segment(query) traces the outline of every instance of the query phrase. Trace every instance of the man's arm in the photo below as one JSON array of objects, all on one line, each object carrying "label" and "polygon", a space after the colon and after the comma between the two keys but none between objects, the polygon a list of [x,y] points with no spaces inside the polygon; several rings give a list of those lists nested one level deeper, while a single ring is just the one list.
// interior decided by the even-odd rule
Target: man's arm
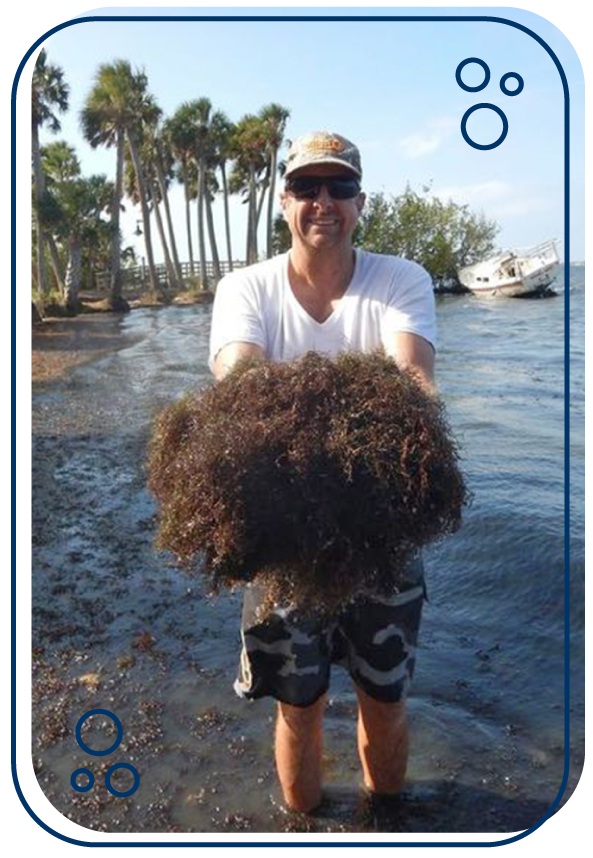
[{"label": "man's arm", "polygon": [[394,334],[386,346],[387,355],[394,358],[400,367],[411,370],[428,392],[433,393],[437,391],[434,382],[435,353],[431,344],[421,336],[408,332],[399,332]]},{"label": "man's arm", "polygon": [[221,349],[216,356],[213,369],[216,380],[219,381],[230,371],[235,363],[240,360],[246,358],[264,359],[265,355],[264,350],[256,344],[244,342],[234,342],[228,344]]}]

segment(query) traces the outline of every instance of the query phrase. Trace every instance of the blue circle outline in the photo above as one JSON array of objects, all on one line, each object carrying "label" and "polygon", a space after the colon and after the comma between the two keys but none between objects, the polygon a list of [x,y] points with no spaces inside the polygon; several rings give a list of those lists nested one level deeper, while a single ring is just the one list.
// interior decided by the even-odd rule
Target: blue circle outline
[{"label": "blue circle outline", "polygon": [[[82,749],[93,756],[105,756],[117,749],[122,740],[123,732],[123,728],[121,722],[117,716],[108,710],[99,708],[90,710],[83,715],[77,723],[75,732],[77,742]],[[95,714],[102,714],[107,716],[113,720],[116,725],[118,733],[114,744],[105,750],[99,751],[89,748],[82,739],[81,734],[81,729],[82,725],[87,718]]]},{"label": "blue circle outline", "polygon": [[[515,96],[519,94],[523,91],[524,85],[524,81],[521,75],[513,72],[509,72],[504,74],[500,81],[500,86],[501,90],[505,95],[510,96]],[[506,87],[506,83],[507,79],[512,77],[516,78],[519,84],[517,89],[513,91],[509,91]]]},{"label": "blue circle outline", "polygon": [[[474,148],[481,150],[488,150],[493,149],[501,145],[508,133],[508,120],[502,109],[491,103],[478,103],[469,108],[464,114],[461,121],[461,132],[464,139],[468,144]],[[481,108],[488,108],[493,110],[501,117],[503,124],[503,129],[499,138],[491,144],[479,144],[473,141],[467,133],[466,128],[467,120],[472,113]]]},{"label": "blue circle outline", "polygon": [[[83,767],[75,770],[72,774],[70,779],[71,785],[77,792],[83,793],[89,791],[94,785],[95,780],[94,775],[92,771],[88,769]],[[89,778],[89,782],[85,787],[79,786],[76,782],[76,777],[82,773],[87,774]]]},{"label": "blue circle outline", "polygon": [[[471,57],[464,60],[458,65],[455,73],[455,77],[458,84],[463,90],[470,92],[478,92],[485,88],[489,83],[491,75],[488,65],[481,59],[475,57]],[[464,83],[461,78],[461,71],[468,63],[477,63],[482,67],[485,73],[485,79],[480,85],[473,87]]]},{"label": "blue circle outline", "polygon": [[[112,795],[119,797],[126,797],[131,795],[138,789],[140,782],[140,777],[136,768],[128,763],[116,763],[109,768],[105,774],[105,786]],[[132,772],[134,776],[134,785],[127,791],[116,791],[111,785],[111,776],[114,771],[121,768],[124,768]]]}]

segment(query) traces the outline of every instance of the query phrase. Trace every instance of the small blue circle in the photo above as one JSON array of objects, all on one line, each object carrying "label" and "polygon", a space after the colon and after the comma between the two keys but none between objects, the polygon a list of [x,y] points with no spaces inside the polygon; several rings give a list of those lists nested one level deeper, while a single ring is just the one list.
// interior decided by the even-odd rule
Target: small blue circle
[{"label": "small blue circle", "polygon": [[[455,76],[459,86],[466,91],[471,92],[476,92],[485,88],[488,84],[490,80],[490,71],[488,65],[482,60],[478,58],[470,57],[461,62],[456,69]],[[464,83],[461,78],[461,71],[468,63],[477,63],[482,67],[485,73],[485,77],[483,82],[477,86],[472,87]]]},{"label": "small blue circle", "polygon": [[[86,792],[90,790],[94,785],[94,777],[93,772],[86,768],[79,768],[72,773],[70,781],[73,788],[78,792]],[[76,783],[76,779],[78,775],[83,773],[89,776],[89,783],[85,786],[80,786]]]},{"label": "small blue circle", "polygon": [[[118,763],[109,768],[105,775],[105,784],[109,792],[113,795],[119,797],[126,797],[132,795],[138,788],[140,781],[140,777],[138,772],[132,764],[122,763]],[[134,785],[127,791],[116,791],[111,785],[111,777],[114,771],[123,768],[124,768],[132,772],[134,776]]]},{"label": "small blue circle", "polygon": [[[493,104],[489,103],[478,103],[469,108],[462,117],[461,124],[461,132],[463,137],[468,144],[474,148],[481,150],[489,150],[497,147],[502,144],[508,133],[508,121],[506,115],[500,108]],[[467,120],[472,113],[481,108],[486,108],[494,110],[500,117],[503,123],[503,129],[499,138],[491,144],[479,144],[472,140],[467,133],[466,128]]]},{"label": "small blue circle", "polygon": [[[105,709],[93,709],[85,713],[78,721],[75,732],[77,741],[80,747],[93,756],[102,756],[107,755],[115,750],[121,742],[123,734],[123,728],[121,722],[115,714]],[[98,751],[90,748],[85,744],[81,737],[81,729],[82,725],[87,718],[96,714],[100,714],[105,715],[112,719],[116,725],[117,729],[117,737],[113,745],[105,750]]]},{"label": "small blue circle", "polygon": [[[524,87],[524,81],[522,77],[517,73],[510,72],[505,74],[501,79],[500,83],[500,87],[503,93],[509,96],[515,96],[521,93]],[[517,88],[511,91],[506,88],[506,82],[509,78],[513,78],[517,80],[518,84]]]}]

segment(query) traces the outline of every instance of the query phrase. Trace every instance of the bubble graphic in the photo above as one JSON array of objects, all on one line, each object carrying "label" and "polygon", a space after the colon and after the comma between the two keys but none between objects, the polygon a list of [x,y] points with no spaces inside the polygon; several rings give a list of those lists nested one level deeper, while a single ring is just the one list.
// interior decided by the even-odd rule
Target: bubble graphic
[{"label": "bubble graphic", "polygon": [[[474,57],[470,57],[461,62],[457,67],[455,74],[456,79],[459,86],[466,91],[471,92],[476,92],[480,91],[486,87],[490,80],[490,70],[487,64],[483,60]],[[472,87],[464,83],[461,77],[461,72],[466,65],[471,63],[475,63],[481,66],[486,74],[484,80],[481,84]]]},{"label": "bubble graphic", "polygon": [[[515,96],[521,93],[524,87],[524,81],[522,77],[518,73],[510,72],[502,76],[500,83],[500,87],[502,91],[505,95],[511,96]],[[509,78],[513,78],[517,80],[518,84],[517,88],[514,90],[507,90],[506,83]]]},{"label": "bubble graphic", "polygon": [[[138,788],[140,781],[140,777],[138,772],[132,764],[122,763],[116,763],[108,769],[105,775],[105,784],[109,792],[113,795],[119,797],[126,797],[132,795]],[[134,777],[134,785],[128,791],[116,791],[111,785],[111,776],[116,770],[122,768],[127,769],[133,773]]]},{"label": "bubble graphic", "polygon": [[[72,787],[78,792],[86,792],[92,789],[95,780],[94,775],[89,769],[85,768],[80,768],[75,770],[72,774],[70,779]],[[89,783],[85,786],[79,786],[76,781],[76,779],[79,774],[86,774],[89,778]]]},{"label": "bubble graphic", "polygon": [[[115,750],[121,742],[123,734],[123,728],[120,720],[115,714],[105,709],[93,709],[85,713],[78,721],[75,732],[77,741],[80,747],[93,756],[104,756],[109,754]],[[84,742],[81,737],[81,729],[82,725],[86,719],[95,714],[102,714],[112,719],[116,725],[117,729],[117,738],[113,745],[106,749],[99,751],[89,748]]]},{"label": "bubble graphic", "polygon": [[[508,121],[506,115],[500,108],[493,104],[489,103],[479,103],[469,108],[462,117],[461,124],[461,132],[464,139],[469,145],[476,149],[483,150],[488,150],[493,149],[501,145],[508,133]],[[492,143],[488,144],[481,144],[477,143],[469,137],[466,129],[467,121],[471,114],[482,108],[486,109],[490,109],[496,112],[501,118],[503,125],[503,129],[499,138]]]},{"label": "bubble graphic", "polygon": [[[75,731],[77,742],[82,749],[93,756],[105,756],[117,749],[122,741],[123,729],[120,719],[109,710],[99,708],[88,711],[78,720]],[[117,729],[117,737],[115,741],[109,748],[100,751],[94,750],[86,745],[82,739],[81,734],[82,724],[90,717],[97,714],[104,715],[112,719]],[[113,796],[124,797],[129,796],[137,791],[140,781],[140,776],[136,768],[130,764],[121,762],[113,765],[108,769],[105,775],[105,786]],[[72,773],[70,780],[72,787],[78,792],[87,792],[93,788],[95,781],[94,773],[86,768],[79,768]],[[124,791],[117,791],[111,785],[111,776],[116,770],[122,768],[132,771],[134,778],[134,783],[131,789]],[[85,786],[78,786],[76,779],[81,774],[86,774],[90,782]]]},{"label": "bubble graphic", "polygon": [[[492,103],[478,103],[469,108],[464,114],[461,121],[461,131],[464,141],[473,148],[480,150],[489,150],[499,147],[507,136],[509,128],[508,120],[503,110]],[[467,132],[467,121],[474,112],[482,108],[486,108],[494,111],[500,116],[503,126],[501,134],[497,140],[489,144],[479,144],[472,139]],[[476,57],[470,57],[459,63],[456,69],[455,75],[458,85],[464,90],[470,92],[477,92],[483,90],[488,84],[490,80],[490,70],[486,62]],[[515,72],[508,72],[503,75],[500,81],[500,88],[503,94],[513,97],[520,94],[524,87],[524,81],[521,75]],[[485,75],[483,82],[476,86],[470,86],[463,82],[461,75],[462,70],[470,63],[476,63],[483,68]],[[517,82],[517,87],[513,90],[508,89],[507,82],[512,79]]]}]

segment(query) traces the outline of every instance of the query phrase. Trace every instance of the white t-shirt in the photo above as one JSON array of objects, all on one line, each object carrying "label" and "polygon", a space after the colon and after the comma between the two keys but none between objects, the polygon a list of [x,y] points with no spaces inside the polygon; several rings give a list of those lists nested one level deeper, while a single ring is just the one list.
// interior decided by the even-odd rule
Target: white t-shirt
[{"label": "white t-shirt", "polygon": [[419,264],[397,257],[377,254],[356,249],[354,274],[348,288],[329,317],[321,323],[312,318],[294,296],[288,280],[288,252],[261,263],[237,270],[223,278],[217,287],[213,311],[210,345],[210,369],[218,352],[225,346],[233,342],[253,343],[261,347],[269,360],[289,360],[302,356],[308,351],[316,351],[332,357],[343,351],[369,352],[385,345],[392,335],[399,332],[411,332],[422,337],[435,347],[436,339],[435,302],[430,276]]}]

